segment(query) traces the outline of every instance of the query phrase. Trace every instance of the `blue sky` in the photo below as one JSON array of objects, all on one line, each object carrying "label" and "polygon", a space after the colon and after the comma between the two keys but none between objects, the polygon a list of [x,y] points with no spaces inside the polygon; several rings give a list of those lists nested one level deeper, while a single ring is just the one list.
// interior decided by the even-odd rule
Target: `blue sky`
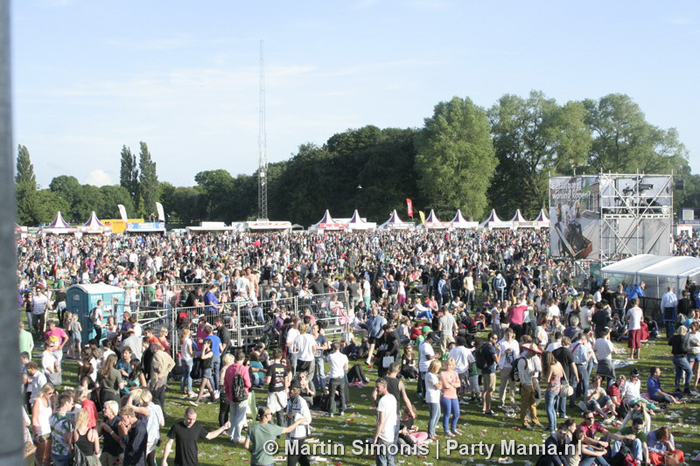
[{"label": "blue sky", "polygon": [[689,150],[692,172],[700,173],[700,93],[697,89],[700,76],[700,3],[692,1],[548,2],[418,0],[272,1],[170,1],[14,0],[12,10],[14,123],[15,143],[28,146],[40,185],[47,186],[53,177],[64,173],[95,185],[119,183],[119,153],[124,144],[138,154],[139,141],[146,141],[157,164],[159,179],[178,185],[194,185],[194,175],[201,171],[222,168],[233,174],[250,174],[257,168],[259,40],[265,40],[267,144],[270,162],[288,159],[303,142],[323,143],[334,133],[371,124],[381,127],[420,127],[437,103],[459,95],[487,108],[506,92],[526,96],[532,88],[563,102],[625,92],[640,105],[650,123],[665,128],[675,127]]}]

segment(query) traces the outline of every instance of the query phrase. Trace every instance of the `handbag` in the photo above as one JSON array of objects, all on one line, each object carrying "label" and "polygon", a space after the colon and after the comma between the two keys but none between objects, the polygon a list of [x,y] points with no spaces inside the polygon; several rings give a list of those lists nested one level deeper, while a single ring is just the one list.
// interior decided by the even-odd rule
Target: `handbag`
[{"label": "handbag", "polygon": [[565,373],[563,374],[565,382],[561,383],[559,395],[560,397],[567,398],[573,395],[574,393],[574,388],[569,384],[568,379]]}]

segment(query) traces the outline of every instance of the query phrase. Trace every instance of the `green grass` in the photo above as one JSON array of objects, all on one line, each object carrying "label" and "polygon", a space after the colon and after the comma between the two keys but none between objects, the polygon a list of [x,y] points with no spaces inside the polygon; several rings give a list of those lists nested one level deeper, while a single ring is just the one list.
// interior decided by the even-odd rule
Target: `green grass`
[{"label": "green grass", "polygon": [[[350,403],[355,407],[347,412],[343,418],[315,417],[312,422],[313,436],[324,442],[340,443],[346,447],[345,455],[325,455],[330,464],[359,465],[375,464],[371,456],[354,454],[352,441],[361,441],[373,436],[376,412],[372,408],[371,396],[373,385],[363,388],[350,387]],[[515,431],[519,424],[519,419],[505,417],[503,411],[494,417],[483,416],[477,403],[461,407],[460,428],[464,434],[456,440],[464,445],[482,442],[499,445],[502,440],[514,440],[519,444],[541,444],[546,435],[540,431]],[[654,428],[669,424],[672,431],[679,431],[675,436],[676,442],[685,452],[688,459],[700,451],[700,442],[697,425],[699,402],[691,402],[685,405],[673,407],[669,416],[656,416],[653,421]],[[201,465],[246,464],[250,457],[243,447],[229,442],[224,435],[212,441],[203,441],[199,444]],[[495,449],[493,458],[487,461],[483,455],[461,456],[458,450],[447,456],[440,422],[438,430],[441,439],[439,448],[440,458],[436,458],[437,445],[431,445],[427,457],[400,456],[399,460],[405,465],[425,466],[425,463],[440,464],[483,464],[494,463],[501,454],[499,447]],[[649,368],[654,364],[662,367],[662,386],[668,389],[673,388],[673,371],[669,346],[663,341],[646,343],[643,348],[643,360],[634,365],[642,372],[643,388]],[[172,382],[166,396],[166,425],[161,431],[163,442],[159,448],[157,457],[160,462],[167,433],[171,426],[182,418],[185,408],[189,406],[179,393],[179,383]],[[210,404],[202,403],[197,409],[199,419],[210,431],[218,427],[218,402]],[[64,386],[73,386],[76,381],[76,365],[74,361],[65,361],[64,366]],[[421,431],[427,431],[428,411],[425,404],[419,401],[416,405],[418,413],[417,424]],[[266,389],[256,389],[257,402],[265,403]],[[410,397],[415,400],[416,381],[410,381],[407,385]],[[534,463],[537,458],[527,457],[515,457],[515,464],[523,464],[528,460]],[[575,417],[578,422],[582,422],[580,410],[570,408],[568,414]],[[540,422],[547,423],[542,403],[539,408]],[[372,381],[376,380],[376,372],[369,370],[368,375]],[[175,460],[172,452],[169,465]],[[676,412],[681,418],[672,418]],[[628,374],[629,367],[621,370]]]}]

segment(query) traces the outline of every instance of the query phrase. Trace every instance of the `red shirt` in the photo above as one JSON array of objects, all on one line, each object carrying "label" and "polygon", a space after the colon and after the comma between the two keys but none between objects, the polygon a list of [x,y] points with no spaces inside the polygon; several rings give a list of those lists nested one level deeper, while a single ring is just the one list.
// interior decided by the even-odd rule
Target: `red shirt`
[{"label": "red shirt", "polygon": [[239,373],[240,373],[243,379],[246,391],[247,394],[252,386],[252,384],[248,368],[244,365],[240,364],[233,364],[227,369],[224,380],[224,384],[226,396],[229,401],[232,402],[232,385],[234,377]]},{"label": "red shirt", "polygon": [[89,418],[87,426],[88,428],[92,428],[96,427],[98,415],[95,403],[92,400],[86,399],[82,401],[82,408],[86,410],[89,414]]},{"label": "red shirt", "polygon": [[607,429],[601,424],[595,421],[589,426],[585,421],[579,425],[579,429],[583,431],[585,436],[590,438],[594,438],[597,432],[603,432],[601,433],[607,432]]}]

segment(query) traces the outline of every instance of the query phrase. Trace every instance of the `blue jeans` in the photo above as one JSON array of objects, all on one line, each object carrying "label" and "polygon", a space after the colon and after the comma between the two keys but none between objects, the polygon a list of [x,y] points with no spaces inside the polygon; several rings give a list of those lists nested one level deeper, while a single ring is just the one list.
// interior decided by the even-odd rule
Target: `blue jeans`
[{"label": "blue jeans", "polygon": [[600,466],[610,466],[608,462],[602,456],[598,457],[588,456],[584,456],[579,464],[579,466],[590,466],[596,464]]},{"label": "blue jeans", "polygon": [[685,374],[684,389],[689,389],[689,385],[692,378],[692,369],[686,357],[682,357],[674,356],[672,360],[675,367],[675,384],[676,390],[679,390],[680,385],[684,372]]},{"label": "blue jeans", "polygon": [[429,419],[428,434],[429,438],[432,438],[436,434],[435,432],[439,419],[441,413],[440,410],[440,403],[428,403],[430,415]]},{"label": "blue jeans", "polygon": [[185,388],[188,393],[192,392],[192,382],[191,373],[193,365],[193,361],[191,360],[187,361],[183,359],[181,362],[182,373],[181,376],[181,391],[185,391]]},{"label": "blue jeans", "polygon": [[[636,459],[641,463],[643,459],[643,447],[641,442],[639,439],[635,439],[629,447],[631,452],[632,456]],[[613,445],[612,453],[613,457],[620,449],[623,442],[615,441]]]},{"label": "blue jeans", "polygon": [[72,459],[70,455],[65,456],[52,454],[51,456],[54,466],[71,466],[71,459]]},{"label": "blue jeans", "polygon": [[396,456],[389,453],[394,451],[392,445],[396,446],[396,443],[391,443],[381,439],[378,439],[377,442],[378,447],[376,457],[376,466],[395,466]]},{"label": "blue jeans", "polygon": [[[443,414],[443,427],[445,432],[455,431],[457,427],[459,419],[460,411],[459,403],[457,398],[452,399],[450,398],[441,397],[440,403]],[[452,416],[451,422],[449,421]]]},{"label": "blue jeans", "polygon": [[221,355],[217,356],[212,356],[212,381],[214,390],[219,390],[220,386],[219,387],[221,367],[220,365],[221,361]]},{"label": "blue jeans", "polygon": [[558,394],[550,390],[545,390],[545,409],[549,423],[548,430],[552,431],[556,430],[557,426],[557,420],[556,411],[557,405],[559,398]]},{"label": "blue jeans", "polygon": [[237,443],[241,437],[241,433],[243,426],[243,422],[245,419],[248,400],[237,403],[233,402],[229,403],[230,414],[229,419],[231,423],[231,426],[228,432],[229,439]]},{"label": "blue jeans", "polygon": [[324,357],[315,357],[315,361],[313,379],[315,387],[321,387],[321,389],[325,389],[325,372]]}]

